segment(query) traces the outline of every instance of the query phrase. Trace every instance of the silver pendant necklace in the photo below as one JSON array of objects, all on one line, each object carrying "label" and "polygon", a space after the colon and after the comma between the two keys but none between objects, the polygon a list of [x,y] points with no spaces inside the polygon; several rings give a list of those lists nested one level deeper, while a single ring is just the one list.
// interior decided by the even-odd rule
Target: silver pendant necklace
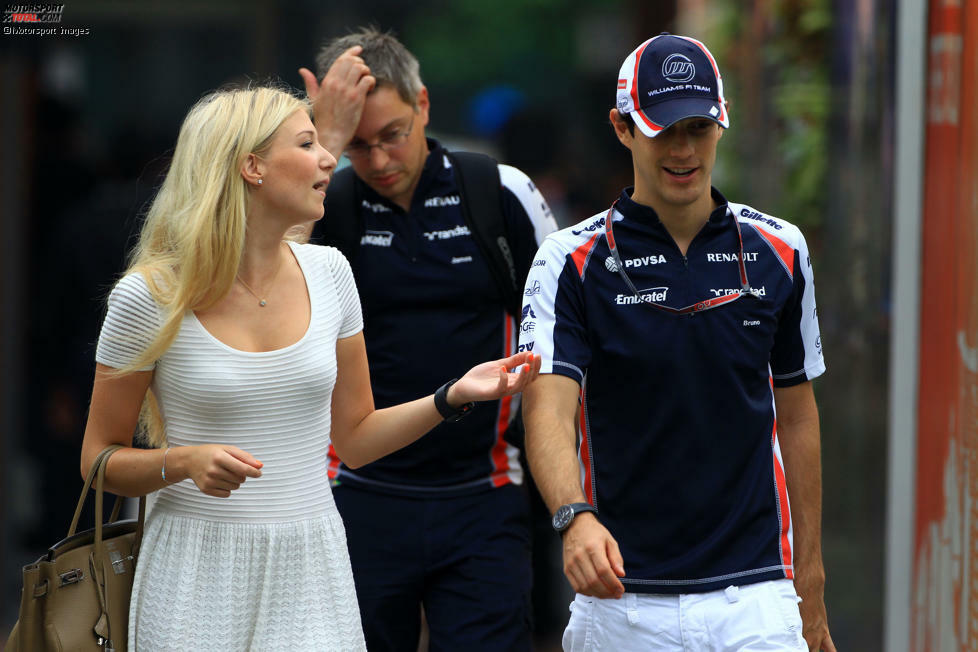
[{"label": "silver pendant necklace", "polygon": [[[266,299],[261,296],[256,292],[241,278],[239,274],[235,274],[237,279],[254,297],[258,299],[258,303],[259,307],[265,307],[267,303]],[[278,273],[282,266],[281,259],[279,264],[268,283],[268,289],[270,289],[277,277]]]}]

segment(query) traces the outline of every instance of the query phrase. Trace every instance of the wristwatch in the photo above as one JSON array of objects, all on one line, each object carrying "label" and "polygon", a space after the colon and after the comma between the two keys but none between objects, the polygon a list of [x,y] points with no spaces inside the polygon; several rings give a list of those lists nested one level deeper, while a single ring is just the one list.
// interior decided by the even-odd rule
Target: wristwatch
[{"label": "wristwatch", "polygon": [[437,390],[434,395],[434,401],[436,408],[444,420],[451,422],[457,422],[469,413],[474,407],[474,402],[468,402],[456,408],[451,406],[448,402],[447,397],[448,389],[459,379],[455,378],[447,382]]},{"label": "wristwatch", "polygon": [[580,502],[562,505],[554,514],[552,518],[552,526],[556,532],[561,533],[569,527],[575,516],[579,513],[588,511],[597,514],[598,510],[590,504],[585,502]]}]

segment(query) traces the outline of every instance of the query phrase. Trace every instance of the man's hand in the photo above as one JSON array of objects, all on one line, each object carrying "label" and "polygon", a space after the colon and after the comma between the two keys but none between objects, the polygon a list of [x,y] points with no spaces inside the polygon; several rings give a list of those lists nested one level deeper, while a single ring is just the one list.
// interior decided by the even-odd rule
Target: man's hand
[{"label": "man's hand", "polygon": [[836,648],[830,634],[827,622],[827,615],[824,600],[824,574],[810,579],[795,577],[795,588],[802,601],[799,605],[803,626],[803,636],[811,652],[837,652]]},{"label": "man's hand", "polygon": [[362,46],[354,46],[344,52],[332,65],[320,84],[308,68],[300,68],[299,73],[303,80],[307,94],[313,105],[314,120],[321,145],[337,158],[342,154],[342,150],[352,139],[360,120],[367,95],[377,82],[360,56]]},{"label": "man's hand", "polygon": [[625,576],[622,558],[617,543],[610,533],[597,519],[592,513],[586,512],[577,515],[567,530],[563,532],[563,549],[564,571],[574,591],[581,594],[601,598],[621,598],[624,593],[624,587],[618,578]]}]

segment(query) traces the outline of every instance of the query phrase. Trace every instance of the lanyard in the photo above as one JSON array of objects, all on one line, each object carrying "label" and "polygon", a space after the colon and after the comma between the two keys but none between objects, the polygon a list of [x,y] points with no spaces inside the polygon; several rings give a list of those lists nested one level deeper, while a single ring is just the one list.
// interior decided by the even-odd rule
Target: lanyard
[{"label": "lanyard", "polygon": [[737,300],[744,296],[752,296],[759,299],[749,284],[746,269],[742,235],[738,220],[734,215],[733,220],[738,239],[739,250],[738,261],[741,289],[734,293],[703,300],[682,308],[675,308],[654,302],[651,295],[642,295],[627,274],[619,254],[613,232],[613,215],[617,203],[617,199],[612,205],[607,214],[605,228],[606,239],[618,271],[621,277],[638,302],[668,313],[680,315],[700,312],[721,306]]}]

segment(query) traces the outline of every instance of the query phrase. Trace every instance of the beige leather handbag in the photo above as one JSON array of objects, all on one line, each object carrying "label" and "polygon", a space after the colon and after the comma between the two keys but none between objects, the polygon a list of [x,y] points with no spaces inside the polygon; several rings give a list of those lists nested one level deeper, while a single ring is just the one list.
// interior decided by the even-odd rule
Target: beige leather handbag
[{"label": "beige leather handbag", "polygon": [[[140,497],[138,520],[118,521],[122,498],[117,498],[109,522],[102,525],[104,476],[108,458],[122,446],[112,445],[101,452],[89,472],[66,538],[53,546],[38,561],[23,567],[23,586],[18,620],[7,642],[6,649],[10,652],[113,650],[117,652],[127,650],[128,616],[134,571],[145,519],[145,497]],[[95,528],[75,534],[79,519],[94,479],[96,496]]]}]

